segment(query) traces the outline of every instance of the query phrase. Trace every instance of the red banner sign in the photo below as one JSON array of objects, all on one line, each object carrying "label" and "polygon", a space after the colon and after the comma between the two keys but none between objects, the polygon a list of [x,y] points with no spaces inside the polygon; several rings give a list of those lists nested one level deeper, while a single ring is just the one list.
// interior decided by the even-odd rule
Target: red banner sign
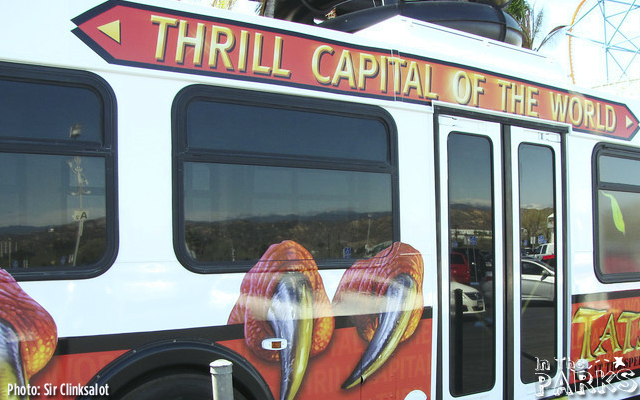
[{"label": "red banner sign", "polygon": [[591,373],[595,376],[595,370],[605,375],[617,373],[621,370],[629,370],[636,371],[640,370],[640,298],[637,292],[614,292],[606,294],[598,294],[578,296],[574,296],[574,302],[572,306],[571,353],[570,358],[574,364],[580,360],[586,360],[592,369]]},{"label": "red banner sign", "polygon": [[545,120],[570,124],[578,131],[630,140],[639,130],[639,121],[626,105],[493,73],[390,50],[358,46],[261,26],[120,1],[109,1],[72,20],[79,27],[73,32],[110,63],[156,69],[257,81],[409,102],[429,104],[434,100]]}]

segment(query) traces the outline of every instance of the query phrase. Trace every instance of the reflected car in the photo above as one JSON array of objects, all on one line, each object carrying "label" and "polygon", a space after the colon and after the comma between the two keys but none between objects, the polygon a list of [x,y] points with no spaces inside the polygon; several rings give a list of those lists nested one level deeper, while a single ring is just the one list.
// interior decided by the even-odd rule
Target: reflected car
[{"label": "reflected car", "polygon": [[450,254],[450,272],[452,280],[463,284],[469,284],[471,280],[469,264],[464,254],[458,252],[452,251]]},{"label": "reflected car", "polygon": [[555,270],[547,264],[533,259],[521,259],[521,296],[522,300],[536,300],[553,302],[555,299]]},{"label": "reflected car", "polygon": [[490,268],[491,262],[487,263],[486,258],[487,254],[482,252],[480,249],[472,247],[456,247],[452,249],[452,252],[459,253],[463,254],[465,256],[469,266],[470,274],[472,282],[481,282],[484,278],[487,272],[488,268]]},{"label": "reflected car", "polygon": [[[551,266],[545,263],[532,258],[521,258],[521,299],[524,301],[544,301],[553,302],[555,299],[555,269]],[[481,289],[486,302],[487,300],[490,304],[493,299],[493,279],[492,274],[487,274],[486,278],[481,284]]]},{"label": "reflected car", "polygon": [[462,290],[462,309],[463,315],[484,313],[486,310],[486,305],[482,293],[478,290],[470,286],[453,281],[451,281],[450,286],[451,300],[452,308],[455,303],[455,290]]},{"label": "reflected car", "polygon": [[527,255],[538,260],[543,260],[544,256],[545,257],[551,256],[555,254],[555,244],[553,243],[548,243],[537,246],[530,254]]}]

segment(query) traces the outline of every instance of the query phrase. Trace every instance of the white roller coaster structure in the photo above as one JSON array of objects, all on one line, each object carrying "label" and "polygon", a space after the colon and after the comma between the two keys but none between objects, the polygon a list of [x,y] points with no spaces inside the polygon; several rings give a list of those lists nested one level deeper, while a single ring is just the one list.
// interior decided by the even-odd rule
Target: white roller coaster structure
[{"label": "white roller coaster structure", "polygon": [[[615,85],[618,89],[629,90],[629,94],[634,95],[630,89],[640,87],[640,3],[635,0],[582,0],[574,12],[570,26],[567,32],[569,45],[570,77],[574,84],[605,87]],[[595,61],[586,63],[578,59],[578,54],[590,54],[597,55],[602,54],[600,63]]]}]

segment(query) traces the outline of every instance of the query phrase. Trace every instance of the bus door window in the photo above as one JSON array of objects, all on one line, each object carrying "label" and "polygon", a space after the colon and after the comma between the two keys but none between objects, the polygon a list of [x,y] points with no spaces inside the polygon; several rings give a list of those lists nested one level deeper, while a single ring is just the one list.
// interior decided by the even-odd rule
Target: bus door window
[{"label": "bus door window", "polygon": [[449,291],[451,296],[450,307],[449,340],[450,358],[449,362],[450,390],[453,397],[490,390],[495,385],[495,326],[492,322],[495,317],[495,308],[490,300],[494,288],[489,288],[490,296],[483,296],[477,281],[478,273],[470,270],[470,263],[467,257],[468,251],[462,253],[459,248],[469,245],[476,250],[479,255],[482,250],[487,254],[492,254],[494,250],[493,172],[492,167],[493,153],[492,144],[487,137],[453,133],[448,136],[448,206],[450,234],[450,270]]},{"label": "bus door window", "polygon": [[[523,383],[529,383],[539,380],[535,370],[539,367],[537,360],[547,360],[549,364],[544,372],[551,376],[555,375],[556,367],[557,341],[555,333],[557,329],[557,314],[555,257],[543,259],[541,254],[521,252],[520,267],[520,328],[521,352],[520,375]],[[553,149],[545,146],[523,143],[518,148],[520,244],[522,250],[537,244],[538,248],[547,247],[554,248],[551,244],[555,243],[555,174]]]}]

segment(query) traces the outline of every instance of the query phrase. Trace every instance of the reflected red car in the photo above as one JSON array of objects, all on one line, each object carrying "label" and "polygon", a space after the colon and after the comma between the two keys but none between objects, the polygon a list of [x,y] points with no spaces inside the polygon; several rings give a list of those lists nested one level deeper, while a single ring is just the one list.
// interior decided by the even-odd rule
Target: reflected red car
[{"label": "reflected red car", "polygon": [[452,280],[462,284],[470,285],[470,270],[468,261],[465,255],[461,253],[457,252],[451,252],[450,257],[450,272]]}]

